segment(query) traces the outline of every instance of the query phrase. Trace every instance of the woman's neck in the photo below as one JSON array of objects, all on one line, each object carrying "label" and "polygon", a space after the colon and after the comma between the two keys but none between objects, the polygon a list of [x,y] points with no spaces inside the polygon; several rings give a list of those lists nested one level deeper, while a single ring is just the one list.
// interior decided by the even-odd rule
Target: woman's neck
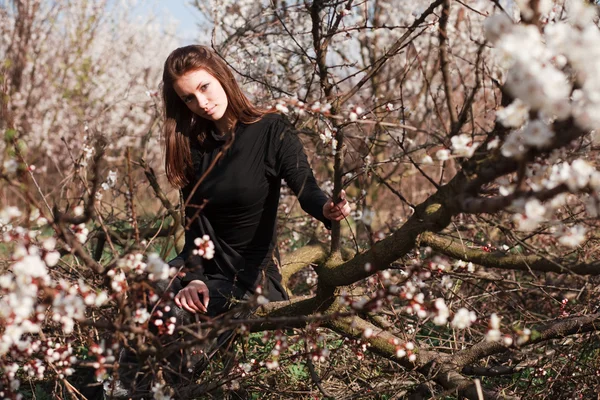
[{"label": "woman's neck", "polygon": [[220,135],[225,135],[232,132],[237,122],[235,116],[231,114],[229,110],[227,110],[223,117],[216,121],[214,121],[215,128],[216,128]]}]

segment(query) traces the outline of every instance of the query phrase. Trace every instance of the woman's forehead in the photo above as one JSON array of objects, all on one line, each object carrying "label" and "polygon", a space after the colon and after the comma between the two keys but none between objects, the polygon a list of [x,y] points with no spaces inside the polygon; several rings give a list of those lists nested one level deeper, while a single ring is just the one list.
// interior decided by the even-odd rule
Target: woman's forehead
[{"label": "woman's forehead", "polygon": [[174,84],[174,88],[179,95],[186,94],[184,93],[179,93],[180,91],[185,92],[191,91],[195,90],[198,85],[213,81],[216,78],[204,69],[198,69],[196,70],[190,71],[182,75],[182,76],[175,80]]}]

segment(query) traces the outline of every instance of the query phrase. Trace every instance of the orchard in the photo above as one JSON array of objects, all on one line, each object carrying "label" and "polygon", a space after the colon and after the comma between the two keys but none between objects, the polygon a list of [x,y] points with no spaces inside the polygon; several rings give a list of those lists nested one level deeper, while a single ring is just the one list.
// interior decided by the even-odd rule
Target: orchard
[{"label": "orchard", "polygon": [[[322,190],[335,199],[344,190],[354,210],[328,231],[301,210],[291,189],[282,191],[277,230],[282,276],[290,301],[271,302],[259,292],[220,317],[193,316],[178,308],[166,288],[183,271],[167,264],[181,249],[186,226],[180,193],[167,182],[164,169],[163,122],[160,88],[164,59],[176,47],[175,28],[139,11],[133,1],[81,1],[13,0],[0,3],[0,399],[81,399],[122,398],[123,384],[136,381],[131,398],[178,399],[222,398],[449,399],[596,399],[600,382],[600,236],[596,235],[600,210],[600,37],[598,4],[585,0],[441,0],[289,1],[209,0],[192,2],[203,18],[198,23],[198,42],[209,46],[228,63],[246,94],[259,105],[285,115],[294,124]],[[196,254],[209,260],[216,251],[210,237],[196,238]]]}]

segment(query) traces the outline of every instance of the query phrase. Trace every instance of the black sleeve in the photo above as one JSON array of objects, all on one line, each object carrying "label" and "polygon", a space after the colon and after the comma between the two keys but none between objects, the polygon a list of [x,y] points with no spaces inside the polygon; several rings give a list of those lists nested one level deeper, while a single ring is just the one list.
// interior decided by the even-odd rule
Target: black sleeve
[{"label": "black sleeve", "polygon": [[315,218],[323,222],[327,228],[331,230],[331,220],[325,218],[322,211],[325,203],[329,200],[317,184],[300,141],[293,126],[282,116],[278,116],[271,128],[268,155],[268,163],[274,169],[274,173],[279,179],[283,179],[296,195],[303,210]]},{"label": "black sleeve", "polygon": [[182,272],[184,275],[180,279],[182,287],[186,287],[191,281],[196,280],[206,281],[206,278],[204,274],[204,269],[202,266],[202,261],[200,256],[194,255],[188,258],[185,250],[176,257],[167,263],[172,267],[179,268],[183,266]]},{"label": "black sleeve", "polygon": [[200,280],[206,283],[206,278],[204,274],[204,269],[202,266],[202,257],[196,255],[192,255],[185,260],[185,266],[184,270],[185,274],[181,279],[182,287],[186,287],[191,281],[196,280]]}]

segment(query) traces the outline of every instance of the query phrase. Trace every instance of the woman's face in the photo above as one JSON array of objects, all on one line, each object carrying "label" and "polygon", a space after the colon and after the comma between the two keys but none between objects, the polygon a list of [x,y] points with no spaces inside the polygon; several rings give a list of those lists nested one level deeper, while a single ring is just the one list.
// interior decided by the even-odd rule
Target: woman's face
[{"label": "woman's face", "polygon": [[191,111],[202,118],[216,122],[222,119],[226,112],[228,107],[228,101],[227,96],[220,82],[213,76],[203,69],[199,69],[185,74],[175,81],[173,85],[174,90]]}]

